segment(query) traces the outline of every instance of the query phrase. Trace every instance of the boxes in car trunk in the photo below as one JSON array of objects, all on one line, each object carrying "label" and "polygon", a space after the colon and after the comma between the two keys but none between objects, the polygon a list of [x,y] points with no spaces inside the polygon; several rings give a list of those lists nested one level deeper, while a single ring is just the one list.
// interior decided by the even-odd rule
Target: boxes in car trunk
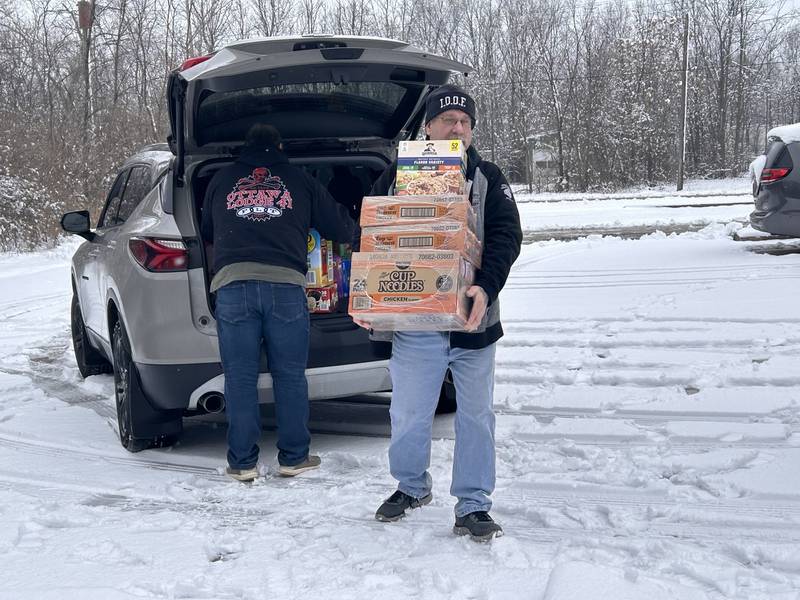
[{"label": "boxes in car trunk", "polygon": [[465,294],[474,279],[474,266],[456,251],[433,250],[409,252],[359,252],[352,255],[349,313],[355,317],[369,320],[374,330],[462,330],[468,318],[471,302]]},{"label": "boxes in car trunk", "polygon": [[411,223],[433,223],[445,220],[465,223],[474,233],[476,225],[476,216],[468,195],[422,195],[418,196],[364,196],[362,203],[360,222],[361,227],[371,227],[389,225],[403,225]]},{"label": "boxes in car trunk", "polygon": [[466,174],[466,149],[462,140],[428,140],[426,141],[404,141],[399,144],[395,185],[395,194],[399,196],[412,195],[465,194]]},{"label": "boxes in car trunk", "polygon": [[479,267],[481,256],[481,244],[471,230],[463,223],[445,220],[426,224],[395,225],[363,228],[361,234],[360,248],[362,252],[380,252],[426,250],[432,249],[457,251],[474,265]]}]

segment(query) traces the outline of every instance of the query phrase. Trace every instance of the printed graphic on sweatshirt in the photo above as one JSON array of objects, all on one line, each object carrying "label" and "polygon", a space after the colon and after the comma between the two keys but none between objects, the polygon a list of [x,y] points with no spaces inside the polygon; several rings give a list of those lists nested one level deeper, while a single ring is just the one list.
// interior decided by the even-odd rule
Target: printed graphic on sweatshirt
[{"label": "printed graphic on sweatshirt", "polygon": [[292,209],[292,196],[280,177],[272,175],[267,167],[259,167],[254,169],[249,176],[239,179],[231,192],[227,196],[227,209],[235,211],[236,216],[256,221],[263,221],[282,216],[284,210]]},{"label": "printed graphic on sweatshirt", "polygon": [[515,202],[515,199],[512,191],[509,185],[504,183],[505,184],[501,184],[501,189],[508,200]]}]

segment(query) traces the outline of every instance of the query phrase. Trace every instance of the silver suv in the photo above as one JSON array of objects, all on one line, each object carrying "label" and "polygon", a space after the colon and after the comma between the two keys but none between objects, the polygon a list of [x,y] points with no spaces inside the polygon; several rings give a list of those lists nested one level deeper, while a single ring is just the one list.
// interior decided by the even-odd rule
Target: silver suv
[{"label": "silver suv", "polygon": [[[214,172],[230,163],[239,151],[248,128],[257,121],[274,125],[281,132],[289,159],[312,174],[357,216],[361,199],[387,164],[398,141],[414,137],[422,124],[426,94],[446,82],[452,72],[468,73],[469,67],[394,40],[335,36],[305,36],[293,38],[271,38],[237,42],[207,56],[189,60],[169,76],[167,96],[171,127],[169,143],[146,147],[126,161],[113,183],[95,229],[91,229],[88,211],[69,212],[62,217],[62,229],[86,238],[72,259],[72,338],[79,369],[83,377],[108,371],[114,374],[119,435],[123,446],[131,451],[172,444],[181,433],[183,416],[224,410],[224,378],[218,351],[209,270],[211,246],[199,233],[204,192]],[[312,314],[308,377],[310,398],[319,399],[389,390],[388,345],[372,342],[346,313],[346,298],[335,313]],[[269,367],[263,354],[259,388],[261,402],[272,401]],[[441,399],[452,409],[456,398],[451,384],[444,383]]]}]

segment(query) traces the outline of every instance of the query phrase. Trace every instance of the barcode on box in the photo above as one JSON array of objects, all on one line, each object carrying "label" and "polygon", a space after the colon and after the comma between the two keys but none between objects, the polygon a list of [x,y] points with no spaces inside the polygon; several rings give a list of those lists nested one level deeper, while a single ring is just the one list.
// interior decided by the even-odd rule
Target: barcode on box
[{"label": "barcode on box", "polygon": [[353,298],[353,310],[370,310],[372,302],[371,298],[367,297],[360,296]]},{"label": "barcode on box", "polygon": [[408,207],[400,209],[400,218],[431,218],[435,217],[435,207]]},{"label": "barcode on box", "polygon": [[433,236],[417,236],[413,237],[400,237],[398,241],[399,248],[408,248],[429,247],[433,247]]}]

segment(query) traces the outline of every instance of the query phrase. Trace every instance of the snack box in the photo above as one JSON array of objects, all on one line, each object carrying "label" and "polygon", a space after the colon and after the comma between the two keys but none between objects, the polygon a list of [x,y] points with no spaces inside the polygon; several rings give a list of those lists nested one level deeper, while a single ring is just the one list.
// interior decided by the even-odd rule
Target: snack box
[{"label": "snack box", "polygon": [[466,179],[466,148],[461,140],[428,140],[424,141],[404,141],[399,144],[395,185],[395,194],[399,196],[410,195],[461,194],[465,193]]},{"label": "snack box", "polygon": [[323,240],[323,244],[324,246],[323,251],[326,257],[326,262],[327,284],[335,284],[334,269],[335,269],[334,262],[334,243],[330,240]]},{"label": "snack box", "polygon": [[454,221],[438,221],[426,224],[393,225],[362,228],[361,234],[361,243],[360,248],[362,252],[381,252],[419,250],[455,250],[477,267],[480,267],[481,255],[481,244],[475,235],[465,224]]},{"label": "snack box", "polygon": [[361,228],[365,227],[414,223],[430,223],[443,220],[454,221],[466,224],[474,233],[476,225],[476,214],[467,195],[428,195],[426,196],[367,196],[363,197],[360,221]]},{"label": "snack box", "polygon": [[306,287],[306,294],[309,311],[313,313],[329,313],[335,311],[338,300],[337,286],[334,284],[322,287]]},{"label": "snack box", "polygon": [[467,298],[466,291],[474,279],[474,266],[456,251],[443,251],[436,250],[419,252],[356,252],[352,256],[350,287],[349,314],[369,321],[374,330],[463,330],[469,315],[471,300]]},{"label": "snack box", "polygon": [[328,270],[327,245],[325,241],[315,229],[310,229],[307,240],[307,265],[306,284],[310,287],[320,287],[328,285]]}]

